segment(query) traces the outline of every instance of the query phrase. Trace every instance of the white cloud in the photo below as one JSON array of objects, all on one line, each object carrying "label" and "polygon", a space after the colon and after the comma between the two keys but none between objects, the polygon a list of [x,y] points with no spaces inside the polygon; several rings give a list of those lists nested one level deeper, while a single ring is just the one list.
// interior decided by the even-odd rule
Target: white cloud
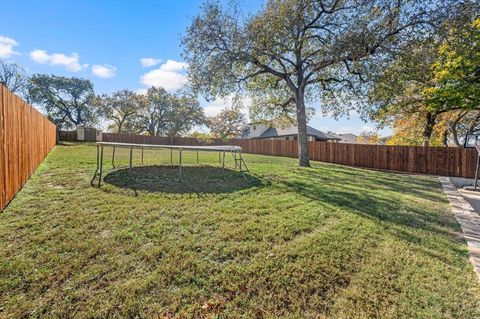
[{"label": "white cloud", "polygon": [[188,64],[184,62],[177,61],[171,60],[167,60],[165,63],[160,66],[160,69],[164,71],[171,72],[179,72],[186,69],[188,66]]},{"label": "white cloud", "polygon": [[31,59],[38,63],[44,64],[49,62],[50,58],[46,51],[42,50],[33,50],[35,51],[31,51],[30,54]]},{"label": "white cloud", "polygon": [[0,58],[7,58],[13,55],[19,53],[14,51],[14,47],[18,45],[18,44],[14,39],[4,36],[0,35]]},{"label": "white cloud", "polygon": [[30,52],[30,58],[34,61],[41,64],[59,65],[64,66],[68,70],[73,72],[77,72],[88,67],[88,64],[79,64],[79,56],[75,51],[69,56],[64,54],[58,53],[48,54],[48,52],[44,50],[37,49]]},{"label": "white cloud", "polygon": [[116,75],[116,67],[106,64],[100,65],[96,64],[92,66],[92,73],[96,76],[102,78],[108,78],[112,77]]},{"label": "white cloud", "polygon": [[187,63],[172,60],[168,60],[158,68],[150,71],[142,75],[140,82],[145,85],[149,87],[153,86],[158,87],[162,87],[168,91],[174,91],[179,89],[187,83],[187,78],[185,74],[185,71],[187,67]]},{"label": "white cloud", "polygon": [[163,61],[161,59],[149,58],[141,58],[140,60],[142,67],[149,67],[154,66],[158,64]]}]

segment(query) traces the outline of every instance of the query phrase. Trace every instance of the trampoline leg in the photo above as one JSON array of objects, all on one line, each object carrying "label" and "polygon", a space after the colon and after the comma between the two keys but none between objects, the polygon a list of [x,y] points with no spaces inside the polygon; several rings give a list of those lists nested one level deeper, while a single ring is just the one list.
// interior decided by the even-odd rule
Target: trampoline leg
[{"label": "trampoline leg", "polygon": [[99,153],[100,155],[99,148],[100,148],[97,144],[97,164],[96,162],[97,166],[97,171],[99,168],[99,155],[100,157]]},{"label": "trampoline leg", "polygon": [[114,161],[115,157],[115,147],[113,147],[112,158],[112,165],[114,169],[115,167]]},{"label": "trampoline leg", "polygon": [[133,148],[130,148],[129,164],[129,179],[131,178],[132,170],[132,162],[133,152]]},{"label": "trampoline leg", "polygon": [[242,156],[240,152],[239,153],[239,169],[241,173],[242,171]]},{"label": "trampoline leg", "polygon": [[[242,154],[242,153],[243,152],[239,151],[240,170],[241,173],[245,180],[247,181],[247,178],[245,173],[246,173],[250,174],[247,166],[243,159]],[[242,163],[243,163],[245,171],[242,171]]]},{"label": "trampoline leg", "polygon": [[225,165],[225,150],[223,153],[222,169],[222,171],[224,171]]},{"label": "trampoline leg", "polygon": [[141,162],[143,165],[144,161],[144,149],[142,146],[141,153]]},{"label": "trampoline leg", "polygon": [[199,163],[199,151],[197,149],[196,159],[198,165]]},{"label": "trampoline leg", "polygon": [[93,183],[97,175],[99,168],[99,145],[97,145],[96,163],[96,169],[93,177],[91,181],[91,186],[94,186]]},{"label": "trampoline leg", "polygon": [[182,174],[182,149],[180,149],[179,152],[179,179],[181,182]]},{"label": "trampoline leg", "polygon": [[172,165],[173,163],[173,150],[171,147],[170,152],[170,161]]},{"label": "trampoline leg", "polygon": [[98,187],[102,186],[101,185],[101,181],[103,168],[103,146],[101,146],[100,155],[99,172],[99,176]]},{"label": "trampoline leg", "polygon": [[221,164],[222,163],[221,158],[221,152],[218,153],[219,164]]}]

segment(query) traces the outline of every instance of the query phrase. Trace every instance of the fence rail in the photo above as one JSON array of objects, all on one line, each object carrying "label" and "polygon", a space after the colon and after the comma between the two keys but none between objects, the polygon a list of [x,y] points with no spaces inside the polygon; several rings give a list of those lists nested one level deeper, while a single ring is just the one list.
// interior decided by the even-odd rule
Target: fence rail
[{"label": "fence rail", "polygon": [[4,86],[0,84],[0,212],[9,203],[14,196],[22,187],[42,161],[56,144],[56,126],[31,106],[11,92]]},{"label": "fence rail", "polygon": [[[455,147],[392,146],[378,145],[352,144],[321,142],[309,142],[309,151],[310,159],[325,162],[368,168],[414,173],[429,174],[445,176],[474,177],[477,154],[475,150]],[[177,145],[222,145],[227,144],[241,146],[246,153],[288,157],[297,157],[298,151],[297,141],[251,139],[247,140],[241,139],[222,140],[218,139],[210,140],[198,140],[194,138],[175,138],[173,142]],[[103,140],[110,142],[156,144],[170,144],[170,138],[163,137],[110,133],[103,133]]]}]

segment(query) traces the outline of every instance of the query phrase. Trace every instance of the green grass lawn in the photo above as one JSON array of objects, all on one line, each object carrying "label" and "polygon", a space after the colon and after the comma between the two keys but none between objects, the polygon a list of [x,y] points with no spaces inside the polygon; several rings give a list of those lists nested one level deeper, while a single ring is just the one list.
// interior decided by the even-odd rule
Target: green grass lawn
[{"label": "green grass lawn", "polygon": [[[130,183],[125,168],[127,162],[126,151],[120,152],[117,170],[112,170],[107,158],[104,184],[100,189],[91,187],[89,182],[95,168],[95,147],[86,145],[72,144],[56,147],[24,188],[0,215],[0,318],[79,318],[329,318],[479,318],[480,287],[468,259],[467,248],[438,181],[435,177],[412,176],[344,167],[314,162],[311,168],[298,168],[294,159],[248,155],[244,156],[254,177],[246,182],[237,172],[218,169],[218,153],[200,153],[200,162],[209,167],[187,167],[182,182],[176,181],[176,169],[169,166],[169,152],[158,154],[145,152],[146,163],[158,166],[136,167]],[[189,153],[185,161],[195,163],[195,153]]]}]

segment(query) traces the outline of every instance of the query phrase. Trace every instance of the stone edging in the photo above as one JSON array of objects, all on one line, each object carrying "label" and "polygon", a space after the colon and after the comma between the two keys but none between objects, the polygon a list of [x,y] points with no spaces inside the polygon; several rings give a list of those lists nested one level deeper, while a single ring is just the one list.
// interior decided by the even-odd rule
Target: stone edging
[{"label": "stone edging", "polygon": [[449,177],[438,177],[441,183],[444,191],[450,203],[453,215],[454,215],[461,227],[463,233],[463,237],[466,239],[471,262],[472,262],[475,272],[480,281],[480,217],[466,200],[459,193]]}]

